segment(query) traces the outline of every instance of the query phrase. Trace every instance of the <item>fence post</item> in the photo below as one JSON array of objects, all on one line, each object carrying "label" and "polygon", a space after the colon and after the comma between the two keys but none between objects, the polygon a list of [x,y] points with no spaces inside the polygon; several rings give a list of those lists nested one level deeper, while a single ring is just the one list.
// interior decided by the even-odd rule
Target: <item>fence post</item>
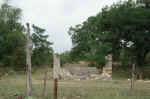
[{"label": "fence post", "polygon": [[42,92],[44,98],[46,95],[46,83],[48,75],[48,67],[47,65],[45,69],[46,69],[44,76],[44,80],[43,89],[43,94]]},{"label": "fence post", "polygon": [[30,27],[29,23],[25,24],[27,25],[27,36],[26,49],[26,91],[27,97],[30,96],[31,96],[31,61],[30,48]]},{"label": "fence post", "polygon": [[132,67],[132,73],[131,77],[132,75],[131,80],[131,94],[133,97],[134,93],[134,86],[135,74],[135,64],[133,64]]}]

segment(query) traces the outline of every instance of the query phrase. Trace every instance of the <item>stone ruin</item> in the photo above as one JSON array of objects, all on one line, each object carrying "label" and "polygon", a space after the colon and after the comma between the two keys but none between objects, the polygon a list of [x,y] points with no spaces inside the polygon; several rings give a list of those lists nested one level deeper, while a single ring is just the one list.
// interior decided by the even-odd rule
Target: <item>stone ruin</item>
[{"label": "stone ruin", "polygon": [[82,62],[81,64],[81,62],[77,64],[70,64],[72,66],[68,66],[69,64],[67,66],[67,63],[63,68],[59,68],[59,79],[64,80],[111,80],[112,78],[112,55],[108,55],[107,57],[106,55],[106,58],[108,61],[105,67],[104,66],[103,71],[101,74],[100,70],[95,67],[89,67],[87,66],[89,65]]},{"label": "stone ruin", "polygon": [[109,55],[105,57],[107,61],[108,61],[103,69],[103,73],[102,74],[108,77],[112,77],[112,54],[109,54]]}]

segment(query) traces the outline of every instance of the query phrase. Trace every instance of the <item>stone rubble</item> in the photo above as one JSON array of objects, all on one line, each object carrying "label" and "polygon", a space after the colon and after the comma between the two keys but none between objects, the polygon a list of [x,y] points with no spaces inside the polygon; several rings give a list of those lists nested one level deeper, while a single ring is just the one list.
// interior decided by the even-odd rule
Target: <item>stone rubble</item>
[{"label": "stone rubble", "polygon": [[100,73],[100,70],[95,67],[88,67],[88,63],[87,65],[86,62],[81,62],[78,64],[71,64],[71,66],[65,66],[64,68],[60,68],[59,78],[62,80],[112,80],[112,55],[110,54],[105,57],[108,61],[104,67],[102,73]]},{"label": "stone rubble", "polygon": [[61,69],[60,78],[62,80],[110,80],[112,79],[111,74],[110,72],[110,74],[105,72],[101,73],[100,73],[98,69],[94,67],[73,67],[75,68],[71,67],[73,68],[63,68]]}]

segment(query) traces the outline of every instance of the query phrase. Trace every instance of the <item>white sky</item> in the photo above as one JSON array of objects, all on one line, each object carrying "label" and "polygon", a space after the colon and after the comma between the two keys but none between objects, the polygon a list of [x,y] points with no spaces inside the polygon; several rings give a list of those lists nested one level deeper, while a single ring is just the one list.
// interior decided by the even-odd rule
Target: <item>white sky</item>
[{"label": "white sky", "polygon": [[[120,0],[10,0],[8,1],[12,1],[13,5],[14,5],[22,9],[23,11],[23,15],[22,19],[23,23],[29,22],[30,24],[34,24],[39,26],[47,30],[47,31],[50,36],[50,42],[51,40],[54,44],[53,47],[55,52],[56,52],[60,53],[71,49],[72,45],[70,38],[67,32],[70,26],[74,26],[81,23],[86,20],[89,16],[96,15],[99,11],[100,13],[101,8],[105,6],[105,5],[109,5],[115,2]],[[2,1],[3,0],[0,0],[0,4]]]}]

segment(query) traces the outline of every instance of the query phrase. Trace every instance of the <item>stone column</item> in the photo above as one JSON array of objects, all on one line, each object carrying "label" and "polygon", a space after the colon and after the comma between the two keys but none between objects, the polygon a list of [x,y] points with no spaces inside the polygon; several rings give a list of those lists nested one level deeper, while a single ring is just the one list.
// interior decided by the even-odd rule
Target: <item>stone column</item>
[{"label": "stone column", "polygon": [[61,70],[60,65],[60,57],[59,56],[54,54],[54,58],[53,67],[53,78],[55,79],[59,79],[60,77]]},{"label": "stone column", "polygon": [[53,69],[53,74],[54,82],[54,86],[53,99],[57,99],[57,95],[58,85],[58,80],[60,77],[60,71],[61,73],[60,68],[60,57],[54,54],[53,60],[54,58]]},{"label": "stone column", "polygon": [[109,55],[105,57],[107,61],[108,61],[103,69],[103,74],[107,76],[112,77],[112,54],[109,54]]}]

